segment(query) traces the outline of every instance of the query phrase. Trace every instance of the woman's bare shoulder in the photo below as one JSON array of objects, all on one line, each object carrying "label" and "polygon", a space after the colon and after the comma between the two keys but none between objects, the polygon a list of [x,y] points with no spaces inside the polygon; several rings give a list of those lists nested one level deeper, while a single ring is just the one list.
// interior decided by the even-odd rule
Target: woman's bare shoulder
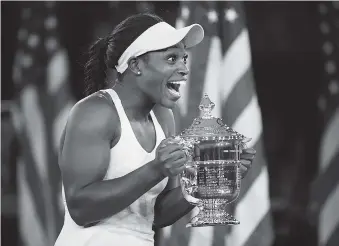
[{"label": "woman's bare shoulder", "polygon": [[119,123],[119,118],[116,109],[111,101],[101,93],[95,93],[77,102],[73,107],[70,112],[68,122],[69,126],[78,128],[78,131],[82,129],[86,131],[91,129],[95,131],[97,130],[103,134],[107,134],[111,135],[114,128],[115,130]]}]

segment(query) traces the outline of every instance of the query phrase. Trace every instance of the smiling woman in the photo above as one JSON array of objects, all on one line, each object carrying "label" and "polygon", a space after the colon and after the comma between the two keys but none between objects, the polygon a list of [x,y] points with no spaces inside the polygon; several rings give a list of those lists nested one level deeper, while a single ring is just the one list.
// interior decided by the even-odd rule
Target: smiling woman
[{"label": "smiling woman", "polygon": [[[139,14],[130,17],[123,21],[106,37],[98,39],[89,49],[89,59],[85,66],[87,97],[76,103],[70,113],[68,121],[63,133],[60,146],[59,163],[62,175],[63,191],[65,210],[64,224],[55,246],[72,245],[76,246],[91,245],[134,245],[149,246],[153,245],[154,228],[170,225],[193,208],[183,197],[180,189],[176,187],[176,176],[183,170],[186,160],[186,156],[180,145],[169,141],[169,137],[175,134],[173,114],[171,110],[180,96],[178,91],[180,84],[185,83],[188,70],[186,66],[187,54],[186,49],[194,46],[203,40],[204,33],[202,27],[196,24],[177,30],[155,15],[147,14]],[[110,89],[107,73],[115,69],[119,76],[114,86]]]},{"label": "smiling woman", "polygon": [[[94,43],[89,49],[89,59],[85,69],[88,96],[76,104],[71,111],[61,139],[59,161],[62,177],[65,211],[64,224],[55,246],[71,245],[76,246],[132,245],[153,246],[154,229],[172,224],[193,208],[184,198],[180,189],[177,185],[177,175],[183,171],[187,158],[181,146],[171,138],[175,133],[174,118],[171,110],[180,96],[179,86],[186,81],[188,70],[186,66],[187,54],[186,49],[194,46],[203,40],[204,32],[202,27],[196,24],[177,30],[157,16],[148,14],[138,14],[128,18],[115,27],[112,33]],[[106,73],[115,69],[119,75],[114,87],[108,87]]]},{"label": "smiling woman", "polygon": [[[187,80],[188,68],[186,67],[187,55],[183,42],[179,42],[179,43],[168,48],[157,51],[154,51],[147,53],[147,60],[143,59],[141,64],[137,64],[138,68],[143,70],[141,79],[144,81],[139,85],[143,92],[150,97],[150,99],[164,107],[173,108],[176,102],[180,97],[179,86]],[[134,60],[132,57],[131,64],[131,68],[136,65]]]}]

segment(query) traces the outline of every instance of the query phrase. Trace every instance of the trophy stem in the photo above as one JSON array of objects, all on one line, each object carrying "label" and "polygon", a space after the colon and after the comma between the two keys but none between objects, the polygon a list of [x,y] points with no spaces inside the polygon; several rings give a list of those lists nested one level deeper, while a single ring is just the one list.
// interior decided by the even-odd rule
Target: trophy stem
[{"label": "trophy stem", "polygon": [[236,225],[240,224],[240,222],[234,218],[231,214],[227,213],[223,205],[222,207],[221,199],[209,199],[207,200],[203,200],[201,204],[198,205],[199,211],[199,213],[194,217],[192,219],[186,226],[187,228],[190,227],[201,227],[205,226],[226,225]]}]

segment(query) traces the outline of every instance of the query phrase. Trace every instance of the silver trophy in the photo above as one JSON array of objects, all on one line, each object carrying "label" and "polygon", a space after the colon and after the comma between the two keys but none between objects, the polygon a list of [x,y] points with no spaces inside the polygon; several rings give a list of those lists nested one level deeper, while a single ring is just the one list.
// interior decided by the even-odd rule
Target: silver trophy
[{"label": "silver trophy", "polygon": [[225,210],[226,205],[236,200],[239,194],[241,182],[240,165],[240,155],[246,143],[252,140],[238,133],[223,123],[222,119],[213,117],[211,113],[215,105],[205,93],[199,106],[201,113],[201,117],[195,118],[191,126],[183,131],[174,138],[182,144],[188,158],[185,170],[179,175],[181,188],[184,196],[187,201],[199,208],[199,213],[188,223],[186,227],[196,227],[222,225],[236,225],[241,223]]}]

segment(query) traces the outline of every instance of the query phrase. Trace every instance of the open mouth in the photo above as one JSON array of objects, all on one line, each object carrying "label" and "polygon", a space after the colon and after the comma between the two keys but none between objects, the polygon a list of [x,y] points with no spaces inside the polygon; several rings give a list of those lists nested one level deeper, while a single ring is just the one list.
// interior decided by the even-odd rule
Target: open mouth
[{"label": "open mouth", "polygon": [[169,92],[173,95],[177,97],[180,97],[180,93],[179,91],[180,85],[185,84],[186,81],[170,81],[172,82],[168,82],[166,85],[169,90]]}]

